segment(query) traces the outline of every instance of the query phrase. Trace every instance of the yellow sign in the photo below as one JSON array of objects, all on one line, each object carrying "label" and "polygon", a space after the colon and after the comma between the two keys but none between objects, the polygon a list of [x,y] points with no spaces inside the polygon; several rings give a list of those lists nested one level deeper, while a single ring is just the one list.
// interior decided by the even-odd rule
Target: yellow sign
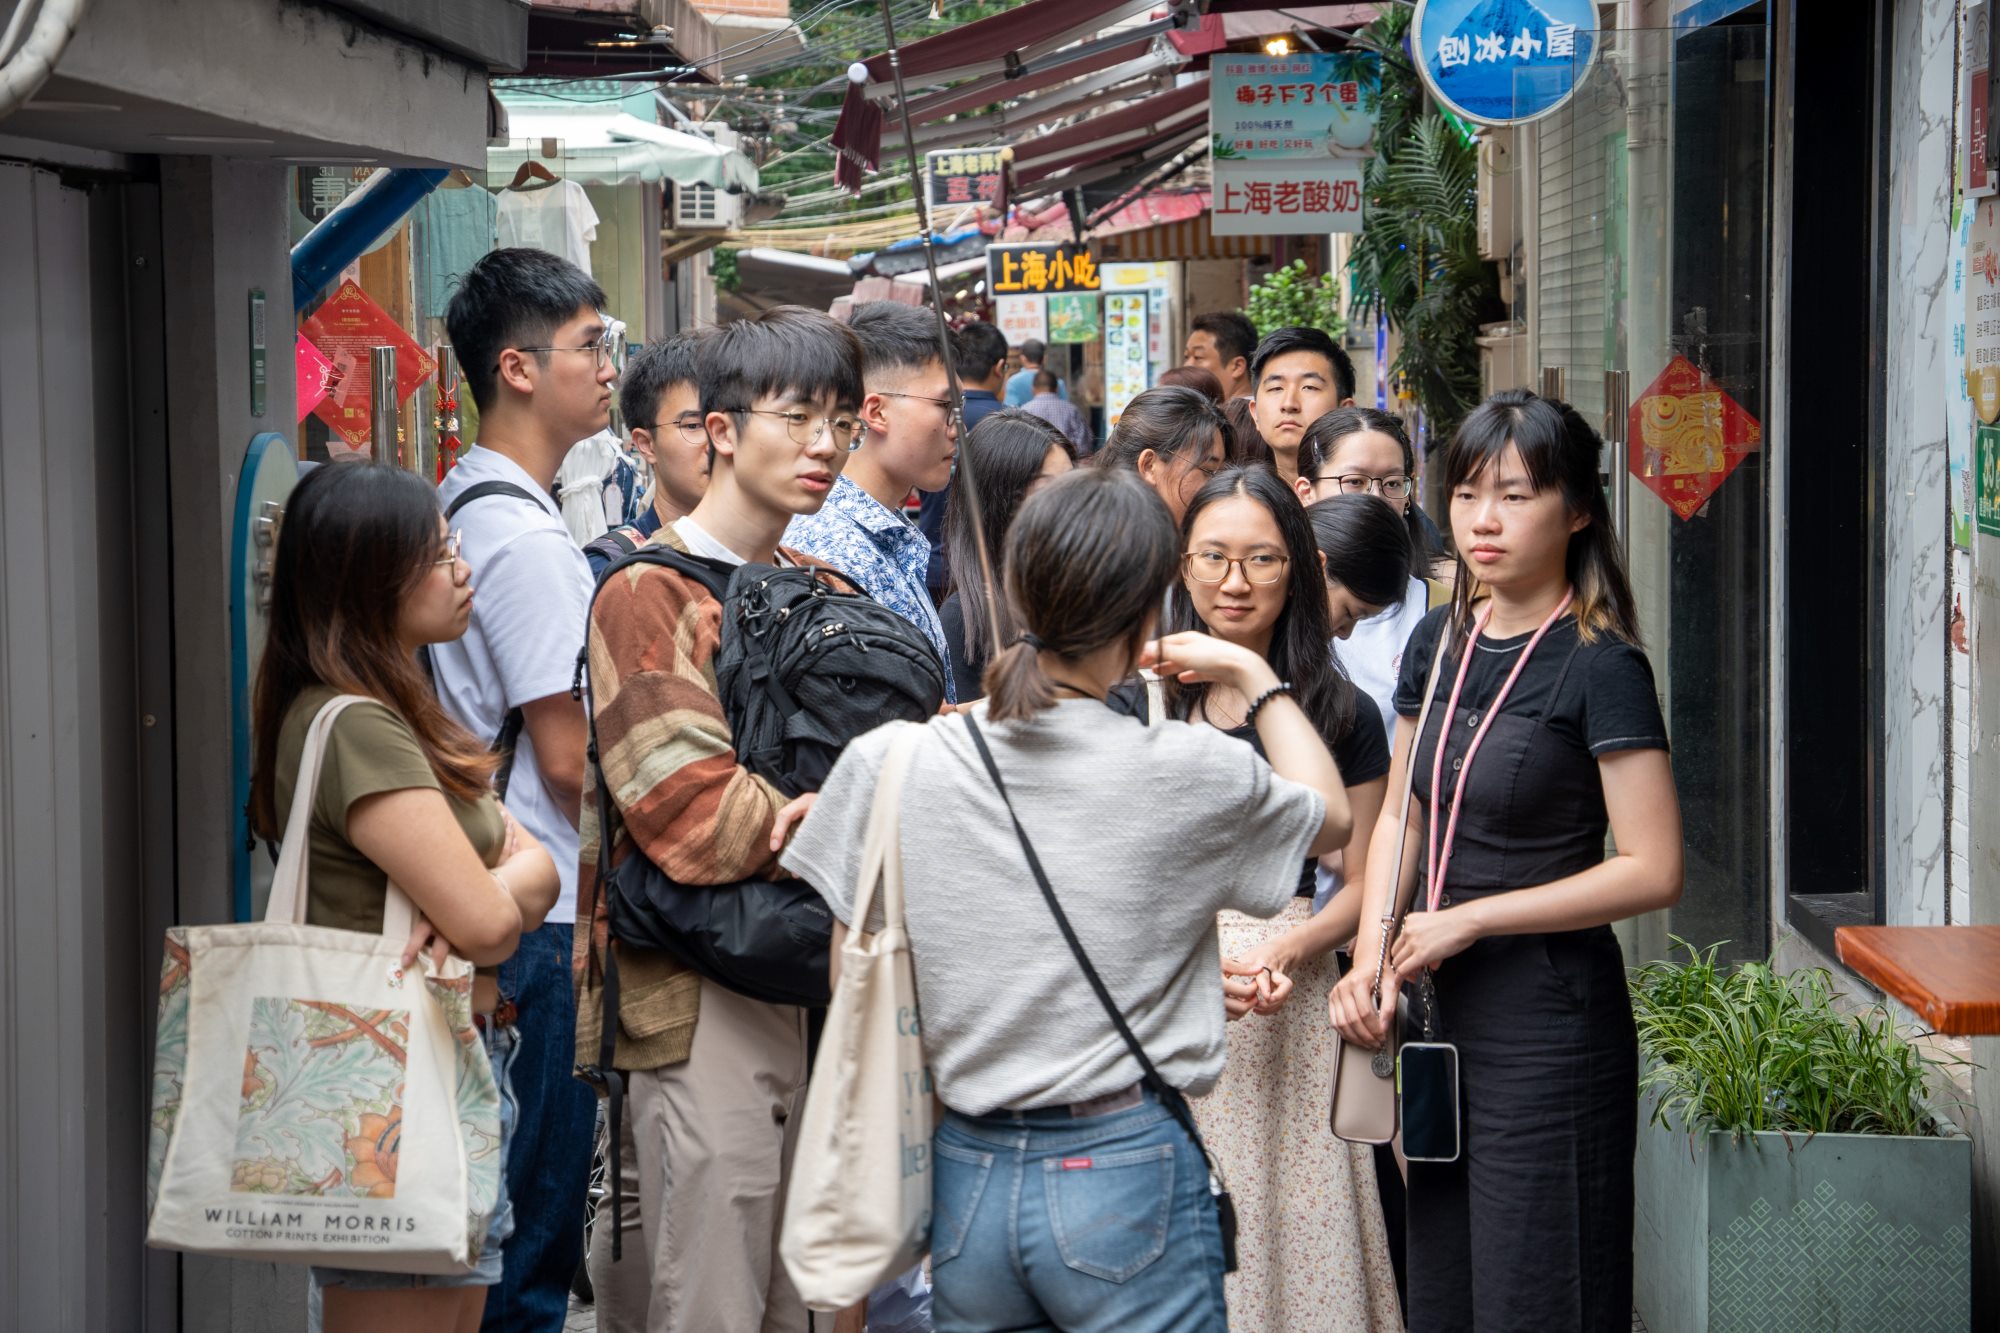
[{"label": "yellow sign", "polygon": [[989,295],[1050,294],[1099,291],[1102,284],[1096,261],[1089,252],[1070,245],[1010,245],[992,245],[987,252]]}]

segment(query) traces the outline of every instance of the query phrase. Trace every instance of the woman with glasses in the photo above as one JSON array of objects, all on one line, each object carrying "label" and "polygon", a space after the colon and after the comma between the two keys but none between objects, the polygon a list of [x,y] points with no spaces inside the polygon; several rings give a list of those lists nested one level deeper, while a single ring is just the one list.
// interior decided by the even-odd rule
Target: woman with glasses
[{"label": "woman with glasses", "polygon": [[1193,495],[1222,469],[1233,446],[1233,432],[1220,406],[1199,392],[1182,386],[1164,386],[1144,391],[1129,402],[1093,465],[1131,469],[1163,500],[1176,524],[1181,520]]},{"label": "woman with glasses", "polygon": [[[1045,420],[1019,407],[992,412],[969,432],[963,449],[977,476],[980,523],[987,559],[996,577],[1001,570],[1007,534],[1024,501],[1050,480],[1075,468],[1076,448],[1064,433]],[[983,577],[979,539],[965,488],[954,488],[946,512],[945,536],[952,587],[940,611],[959,703],[984,697],[983,677],[993,643],[1009,644],[1019,632],[1001,596],[988,600]],[[997,612],[999,621],[994,625],[988,611]]]},{"label": "woman with glasses", "polygon": [[[497,757],[444,712],[418,660],[421,650],[465,634],[475,592],[455,534],[447,536],[435,495],[422,478],[389,464],[324,465],[304,477],[288,500],[275,559],[269,636],[254,688],[256,759],[251,790],[252,825],[263,838],[280,837],[295,798],[313,801],[308,837],[308,924],[379,934],[391,881],[407,894],[420,914],[403,956],[406,968],[425,950],[457,953],[478,966],[472,1002],[502,1096],[500,1153],[508,1153],[517,1106],[509,1074],[521,1041],[510,1021],[495,1019],[499,998],[495,971],[555,903],[559,884],[555,864],[536,838],[507,815],[491,789]],[[372,1333],[383,1328],[477,1329],[488,1291],[501,1277],[501,1245],[515,1225],[503,1180],[477,1265],[462,1275],[424,1277],[344,1269],[311,1270],[327,1333]],[[333,721],[318,790],[297,794],[295,785],[307,733],[323,706],[340,694],[365,696]],[[393,1152],[371,1155],[350,1184],[394,1190],[396,1165]],[[348,1125],[351,1141],[393,1143],[399,1125]]]},{"label": "woman with glasses", "polygon": [[1305,432],[1300,451],[1301,474],[1295,486],[1306,505],[1337,495],[1375,495],[1401,515],[1407,531],[1408,575],[1403,596],[1357,624],[1333,652],[1348,677],[1375,705],[1387,732],[1394,727],[1393,695],[1405,644],[1428,609],[1449,599],[1450,582],[1433,577],[1433,567],[1442,557],[1435,527],[1415,502],[1414,452],[1399,418],[1371,408],[1345,407],[1321,415]]},{"label": "woman with glasses", "polygon": [[[1212,1093],[1195,1103],[1196,1116],[1234,1191],[1241,1231],[1240,1268],[1228,1281],[1231,1329],[1285,1333],[1292,1329],[1365,1330],[1398,1326],[1397,1297],[1370,1152],[1329,1136],[1323,1120],[1334,1055],[1332,1035],[1322,1017],[1337,974],[1324,948],[1353,936],[1359,893],[1337,897],[1316,922],[1312,912],[1317,861],[1307,859],[1290,867],[1293,896],[1284,911],[1268,921],[1226,911],[1218,918],[1223,956],[1266,977],[1271,994],[1259,999],[1225,984],[1226,1005],[1241,1021],[1229,1028],[1226,1070]],[[1252,652],[1290,686],[1334,758],[1357,824],[1340,852],[1351,864],[1365,863],[1368,822],[1381,807],[1390,757],[1378,715],[1341,675],[1326,649],[1332,632],[1326,569],[1305,512],[1274,471],[1243,467],[1221,473],[1195,495],[1182,524],[1182,578],[1171,593],[1170,628],[1199,631]],[[1253,701],[1225,682],[1183,684],[1166,680],[1159,694],[1164,715],[1262,747],[1246,716]],[[1285,969],[1264,960],[1289,952],[1279,944],[1308,923],[1331,937]],[[1154,704],[1143,687],[1128,683],[1114,694],[1114,705],[1151,718]]]}]

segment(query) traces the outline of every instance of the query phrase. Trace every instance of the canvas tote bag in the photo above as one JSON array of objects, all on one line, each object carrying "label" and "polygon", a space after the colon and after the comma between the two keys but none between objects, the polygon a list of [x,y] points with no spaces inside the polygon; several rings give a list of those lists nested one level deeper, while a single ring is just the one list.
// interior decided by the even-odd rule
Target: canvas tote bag
[{"label": "canvas tote bag", "polygon": [[264,922],[169,929],[160,986],[148,1167],[149,1245],[216,1255],[439,1276],[465,1272],[479,1257],[500,1181],[500,1100],[489,1061],[472,1020],[473,966],[454,956],[436,970],[427,956],[405,974],[399,962],[415,916],[410,899],[390,884],[381,935],[306,925],[308,825],[332,721],[360,695],[330,700],[310,726]]},{"label": "canvas tote bag", "polygon": [[925,733],[921,724],[903,723],[891,744],[874,795],[852,914],[856,926],[866,923],[879,885],[884,928],[871,936],[852,929],[843,940],[840,967],[806,1100],[780,1237],[780,1255],[806,1305],[819,1311],[839,1311],[862,1299],[883,1282],[916,1266],[929,1245],[931,1192],[932,1083],[922,1050],[914,973],[905,926],[900,834],[900,801],[912,748]]}]

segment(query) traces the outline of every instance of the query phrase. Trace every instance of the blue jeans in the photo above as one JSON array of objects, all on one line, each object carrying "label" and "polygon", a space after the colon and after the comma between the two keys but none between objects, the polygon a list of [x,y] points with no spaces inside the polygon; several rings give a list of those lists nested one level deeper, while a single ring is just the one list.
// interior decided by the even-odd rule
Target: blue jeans
[{"label": "blue jeans", "polygon": [[938,1333],[971,1333],[975,1330],[1062,1330],[1071,1333],[1220,1333],[1227,1328],[1221,1239],[1204,1160],[1185,1131],[1149,1092],[1137,1106],[1094,1117],[1074,1118],[1067,1109],[996,1113],[976,1118],[947,1113],[934,1138],[932,1258],[934,1324]]},{"label": "blue jeans", "polygon": [[575,1004],[570,972],[572,924],[550,923],[522,936],[516,954],[499,968],[501,1000],[514,1003],[521,1044],[512,1071],[517,1107],[516,1137],[506,1165],[507,1188],[513,1204],[515,1232],[505,1244],[501,1282],[489,1290],[481,1333],[560,1333],[567,1315],[569,1287],[581,1261],[585,1204],[595,1132],[596,1096],[574,1077]]}]

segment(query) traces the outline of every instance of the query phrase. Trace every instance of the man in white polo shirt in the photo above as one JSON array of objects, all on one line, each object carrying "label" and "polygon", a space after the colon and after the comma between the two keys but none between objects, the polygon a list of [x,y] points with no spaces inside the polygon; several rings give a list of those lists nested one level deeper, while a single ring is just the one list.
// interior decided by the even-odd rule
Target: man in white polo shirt
[{"label": "man in white polo shirt", "polygon": [[605,428],[622,352],[622,337],[605,313],[602,288],[572,263],[540,250],[513,248],[490,252],[465,274],[447,312],[448,331],[479,414],[479,439],[438,487],[449,530],[459,531],[476,587],[470,627],[462,639],[431,648],[439,693],[453,717],[513,756],[503,767],[506,807],[548,849],[562,877],[561,896],[540,930],[523,935],[518,953],[499,971],[504,1019],[510,1006],[523,1043],[512,1072],[518,1112],[506,1173],[516,1229],[503,1248],[503,1282],[489,1290],[483,1330],[560,1330],[565,1318],[568,1288],[581,1257],[581,1229],[594,1133],[595,1097],[573,1074],[575,1011],[570,965],[577,888],[578,822],[587,738],[585,713],[570,692],[593,585],[585,557],[572,538],[550,493],[556,471],[573,444]]}]

